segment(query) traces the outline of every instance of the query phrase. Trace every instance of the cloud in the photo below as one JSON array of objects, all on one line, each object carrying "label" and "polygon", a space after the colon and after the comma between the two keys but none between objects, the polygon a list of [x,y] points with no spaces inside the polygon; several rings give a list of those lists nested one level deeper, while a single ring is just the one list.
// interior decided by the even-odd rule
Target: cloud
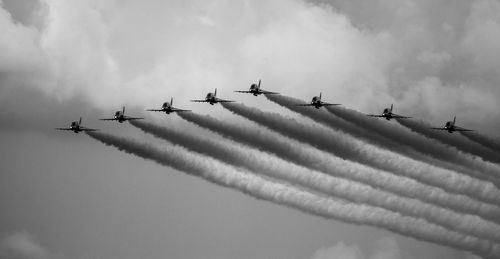
[{"label": "cloud", "polygon": [[[373,248],[367,251],[363,251],[357,244],[348,245],[343,242],[340,242],[330,247],[324,247],[317,250],[311,259],[391,259],[414,258],[418,258],[422,256],[421,254],[415,254],[411,255],[406,252],[402,252],[399,244],[396,238],[392,236],[388,236],[375,240],[374,243]],[[456,254],[456,258],[471,259],[477,259],[481,258],[466,252],[461,252]],[[404,258],[402,254],[405,254]]]},{"label": "cloud", "polygon": [[322,248],[316,251],[312,259],[332,259],[336,258],[343,259],[365,259],[364,255],[361,253],[360,249],[356,246],[349,246],[341,242],[331,247],[326,248]]},{"label": "cloud", "polygon": [[[445,1],[413,1],[377,0],[368,2],[356,2],[344,0],[324,0],[341,13],[346,15],[354,26],[365,32],[386,34],[392,48],[392,54],[384,73],[388,86],[386,90],[392,100],[403,106],[402,112],[410,112],[435,123],[443,121],[454,114],[463,116],[465,124],[495,134],[499,127],[487,117],[499,117],[497,101],[500,94],[498,86],[500,82],[498,59],[493,58],[500,49],[500,20],[496,14],[500,11],[500,4],[495,0],[477,1],[455,1],[452,7]],[[497,129],[491,131],[490,127]]]},{"label": "cloud", "polygon": [[331,247],[326,248],[322,248],[316,251],[312,259],[402,259],[399,246],[396,239],[393,237],[385,237],[375,241],[375,248],[366,256],[357,245],[347,245],[342,242],[340,242],[335,245]]},{"label": "cloud", "polygon": [[[11,3],[0,10],[0,23],[4,29],[0,49],[0,92],[6,87],[34,87],[59,100],[66,100],[82,95],[90,100],[90,104],[97,108],[110,109],[126,104],[143,105],[173,96],[182,107],[194,96],[217,86],[224,92],[237,89],[260,77],[274,90],[299,96],[308,96],[320,91],[358,110],[368,111],[393,102],[405,113],[437,122],[453,113],[462,115],[465,126],[496,132],[499,126],[494,123],[500,116],[496,100],[500,97],[498,61],[494,58],[500,47],[500,22],[497,15],[500,5],[494,1],[460,1],[450,7],[446,2],[381,0],[366,2],[338,0],[327,1],[332,5],[298,0],[265,2],[216,0],[208,1],[193,0],[183,1],[107,1],[90,0],[71,2],[59,0],[44,0],[29,11],[37,14],[39,26],[32,26],[33,22],[18,23],[19,17]],[[32,10],[38,6],[44,11]]]},{"label": "cloud", "polygon": [[25,231],[20,232],[16,232],[6,236],[0,241],[0,258],[3,259],[63,259],[65,258],[62,254],[53,252],[39,243],[33,235]]}]

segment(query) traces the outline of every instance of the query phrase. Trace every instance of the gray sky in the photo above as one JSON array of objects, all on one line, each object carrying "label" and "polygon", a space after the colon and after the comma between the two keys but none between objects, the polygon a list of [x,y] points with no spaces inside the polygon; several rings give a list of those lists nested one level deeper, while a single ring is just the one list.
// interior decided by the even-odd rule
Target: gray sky
[{"label": "gray sky", "polygon": [[[397,111],[438,125],[456,115],[461,125],[497,137],[500,129],[500,62],[497,57],[500,50],[500,3],[496,1],[407,1],[387,0],[365,1],[196,1],[123,1],[3,0],[0,17],[0,195],[0,258],[333,258],[466,258],[463,253],[369,227],[351,225],[319,218],[253,198],[106,147],[82,134],[76,135],[52,130],[84,116],[84,125],[116,134],[153,141],[157,141],[126,124],[122,125],[101,123],[97,119],[127,104],[129,114],[143,115],[143,108],[154,108],[172,96],[176,106],[234,121],[240,120],[222,108],[191,104],[188,99],[198,99],[217,86],[219,97],[236,100],[265,109],[295,116],[262,98],[236,94],[231,91],[246,89],[251,82],[263,78],[263,88],[304,99],[322,92],[325,99],[362,112],[374,113],[394,102]],[[191,126],[175,116],[156,115],[147,118],[160,124],[186,128]],[[208,134],[196,128],[188,128],[195,133]]]}]

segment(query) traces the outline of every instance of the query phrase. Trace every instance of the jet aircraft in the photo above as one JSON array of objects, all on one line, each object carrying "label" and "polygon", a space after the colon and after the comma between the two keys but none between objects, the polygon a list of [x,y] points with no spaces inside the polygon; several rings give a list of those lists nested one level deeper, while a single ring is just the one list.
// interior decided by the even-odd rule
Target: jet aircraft
[{"label": "jet aircraft", "polygon": [[260,88],[261,84],[261,81],[260,78],[258,84],[252,83],[248,91],[235,91],[233,92],[244,93],[249,93],[255,95],[253,96],[257,96],[263,94],[280,94],[276,92],[271,92],[263,90]]},{"label": "jet aircraft", "polygon": [[455,125],[456,121],[456,115],[453,120],[454,121],[447,121],[443,127],[434,127],[431,129],[440,130],[445,130],[449,132],[449,133],[453,133],[455,131],[473,131],[475,130],[466,129]]},{"label": "jet aircraft", "polygon": [[387,119],[385,120],[390,120],[394,118],[403,119],[407,118],[411,118],[412,117],[403,116],[396,114],[392,112],[393,110],[393,105],[392,103],[390,108],[385,108],[382,113],[383,114],[378,115],[370,114],[366,116],[375,117],[381,117]]},{"label": "jet aircraft", "polygon": [[191,100],[191,102],[206,102],[211,104],[212,105],[216,104],[214,103],[227,102],[236,102],[234,101],[226,100],[217,98],[216,96],[217,92],[217,87],[214,92],[214,93],[209,92],[206,96],[204,100]]},{"label": "jet aircraft", "polygon": [[124,105],[122,111],[116,111],[113,118],[109,118],[101,119],[99,120],[107,121],[111,121],[115,120],[119,122],[119,123],[123,123],[124,121],[131,120],[135,120],[142,119],[144,118],[136,117],[130,117],[125,115],[125,107]]},{"label": "jet aircraft", "polygon": [[56,130],[60,130],[73,131],[74,133],[78,133],[82,131],[96,131],[99,129],[93,129],[82,126],[81,127],[82,117],[80,117],[79,121],[75,121],[71,122],[70,126],[67,128],[56,128]]},{"label": "jet aircraft", "polygon": [[335,104],[324,102],[320,99],[322,98],[322,94],[321,91],[319,96],[314,96],[309,104],[297,104],[297,106],[312,106],[318,109],[324,106],[331,106],[342,105],[340,104]]},{"label": "jet aircraft", "polygon": [[169,114],[173,112],[184,112],[189,111],[191,110],[186,110],[175,108],[173,106],[173,98],[171,98],[171,102],[164,102],[161,108],[162,109],[149,109],[146,111],[164,112],[167,114]]}]

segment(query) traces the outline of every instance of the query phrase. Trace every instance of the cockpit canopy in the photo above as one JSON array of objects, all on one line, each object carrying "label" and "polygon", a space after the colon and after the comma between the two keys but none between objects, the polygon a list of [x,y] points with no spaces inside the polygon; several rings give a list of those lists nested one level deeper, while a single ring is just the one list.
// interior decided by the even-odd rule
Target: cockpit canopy
[{"label": "cockpit canopy", "polygon": [[385,108],[383,111],[383,113],[390,113],[390,109],[389,108]]},{"label": "cockpit canopy", "polygon": [[71,124],[72,128],[73,127],[78,125],[78,122],[77,121],[73,121]]},{"label": "cockpit canopy", "polygon": [[451,120],[450,122],[449,120],[447,123],[446,121],[445,127],[450,127],[452,124]]},{"label": "cockpit canopy", "polygon": [[250,87],[251,90],[254,90],[258,88],[259,87],[255,84],[252,84]]},{"label": "cockpit canopy", "polygon": [[312,98],[312,102],[317,102],[321,99],[319,97],[315,96]]},{"label": "cockpit canopy", "polygon": [[166,102],[164,103],[163,103],[162,107],[165,108],[166,108],[170,107],[170,103]]},{"label": "cockpit canopy", "polygon": [[115,116],[120,116],[121,112],[120,111],[116,111],[115,114]]},{"label": "cockpit canopy", "polygon": [[206,96],[207,99],[210,99],[214,96],[213,93],[208,93]]}]

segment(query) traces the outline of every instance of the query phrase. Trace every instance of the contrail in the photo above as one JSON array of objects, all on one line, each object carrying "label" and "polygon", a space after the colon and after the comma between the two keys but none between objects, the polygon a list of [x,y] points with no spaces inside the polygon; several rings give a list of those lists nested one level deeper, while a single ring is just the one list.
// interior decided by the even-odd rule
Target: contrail
[{"label": "contrail", "polygon": [[304,186],[308,188],[348,200],[357,203],[364,203],[385,208],[393,211],[402,213],[410,216],[421,217],[452,230],[458,231],[496,242],[500,242],[500,226],[483,220],[476,216],[460,214],[422,202],[419,200],[399,197],[383,191],[375,189],[367,185],[345,180],[345,179],[333,177],[286,162],[269,154],[262,153],[253,149],[246,148],[192,135],[184,132],[141,121],[130,121],[130,123],[145,132],[175,144],[181,145],[190,150],[209,156],[237,167],[244,167],[254,172],[264,174],[271,177],[284,180],[290,183]]},{"label": "contrail", "polygon": [[500,204],[500,192],[491,182],[486,182],[453,172],[416,161],[404,156],[364,143],[341,132],[311,124],[302,124],[292,119],[285,118],[279,114],[264,112],[254,108],[248,107],[242,104],[230,103],[220,103],[227,109],[237,114],[267,127],[280,133],[303,142],[309,143],[318,148],[343,158],[360,162],[377,168],[406,176],[428,184],[442,188],[451,192],[462,193],[485,201],[494,202],[494,204]]},{"label": "contrail", "polygon": [[489,137],[484,135],[477,132],[459,132],[463,135],[471,140],[476,142],[484,146],[489,148],[498,154],[499,152],[500,154],[500,140],[498,139]]},{"label": "contrail", "polygon": [[[487,181],[492,180],[490,176],[480,172],[486,170],[491,170],[491,164],[489,167],[482,161],[475,160],[469,156],[465,156],[460,152],[451,152],[443,145],[436,147],[435,142],[428,140],[408,131],[399,131],[403,128],[387,126],[387,122],[381,122],[377,119],[369,118],[365,115],[354,111],[348,112],[345,108],[328,106],[324,107],[334,114],[338,113],[346,115],[337,117],[322,109],[312,109],[308,107],[297,106],[296,104],[305,103],[301,100],[281,95],[265,95],[268,99],[286,108],[303,115],[311,118],[315,121],[335,129],[337,128],[348,134],[362,139],[379,146],[424,162],[451,170],[460,172]],[[422,142],[421,138],[427,140]]]},{"label": "contrail", "polygon": [[[450,134],[444,131],[436,130],[431,129],[431,125],[423,121],[419,120],[406,120],[396,119],[400,124],[408,128],[413,131],[423,135],[429,138],[437,140],[443,143],[457,148],[463,151],[480,157],[485,160],[497,163],[500,163],[500,153],[493,151],[465,138],[459,134]],[[500,173],[497,168],[496,172],[492,170],[487,172],[498,178],[500,178]]]},{"label": "contrail", "polygon": [[404,235],[418,239],[468,251],[485,258],[498,258],[500,254],[500,245],[491,243],[487,241],[448,230],[440,226],[429,223],[424,220],[404,216],[379,208],[349,203],[339,200],[323,197],[286,185],[266,180],[255,175],[238,171],[208,158],[203,158],[188,152],[183,149],[168,146],[161,150],[145,144],[99,132],[86,132],[89,136],[108,145],[113,146],[125,152],[141,157],[195,176],[201,177],[209,181],[222,186],[235,189],[254,197],[297,209],[310,214],[338,220],[350,223],[368,225],[386,229]]},{"label": "contrail", "polygon": [[274,154],[288,161],[332,175],[367,184],[393,193],[411,198],[417,198],[423,201],[460,212],[479,215],[483,218],[500,222],[500,211],[498,207],[475,200],[463,195],[453,195],[445,192],[441,189],[422,184],[412,179],[377,170],[355,162],[351,163],[307,145],[288,138],[274,132],[255,127],[250,128],[232,124],[214,118],[208,115],[201,115],[192,113],[177,114],[184,119],[236,141]]}]

